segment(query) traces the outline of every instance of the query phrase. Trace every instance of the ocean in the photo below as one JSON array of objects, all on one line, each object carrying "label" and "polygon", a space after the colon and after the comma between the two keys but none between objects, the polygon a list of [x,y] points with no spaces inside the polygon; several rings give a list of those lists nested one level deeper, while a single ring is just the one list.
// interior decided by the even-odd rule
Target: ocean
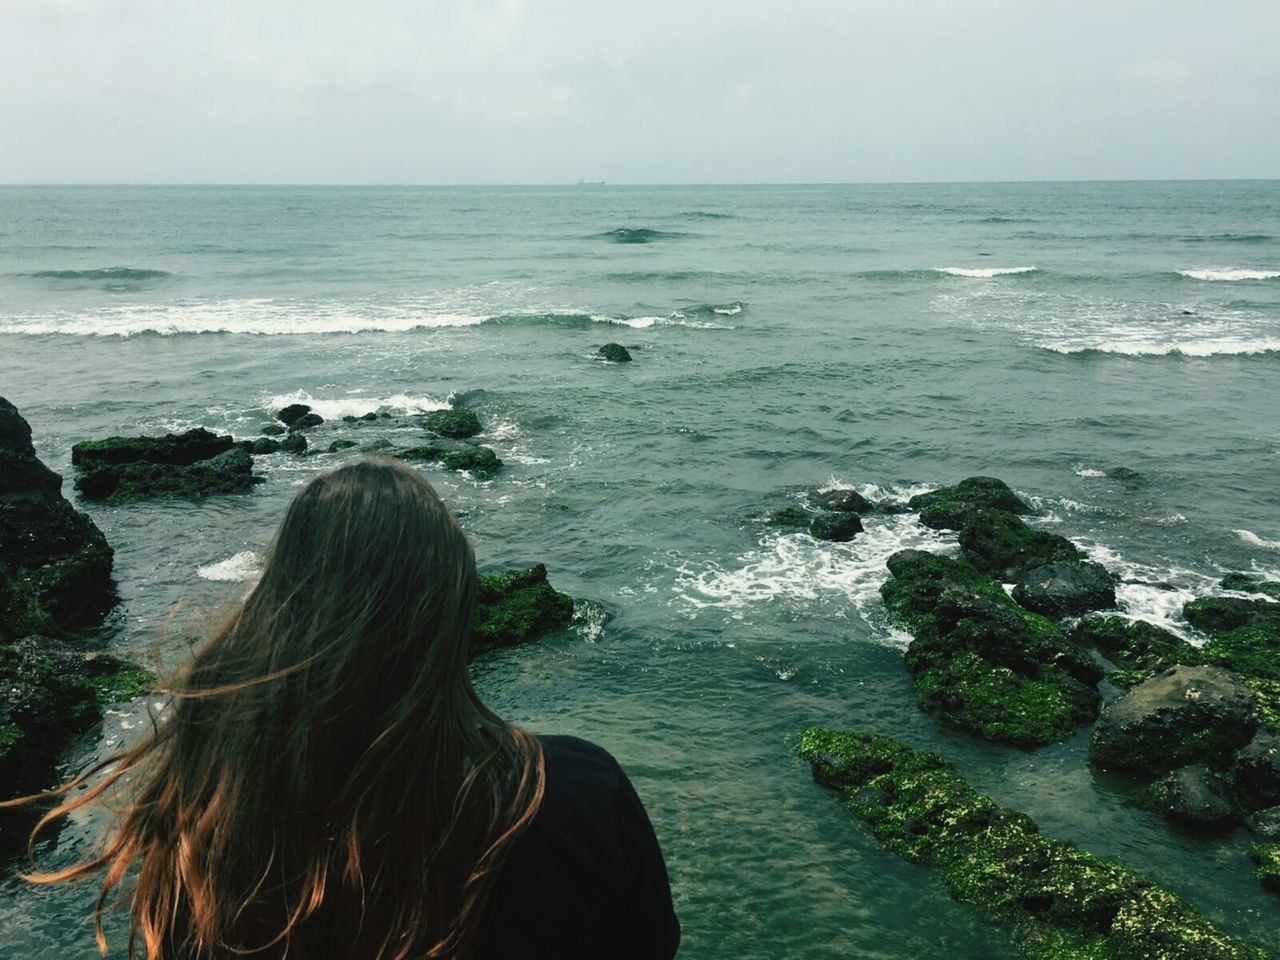
[{"label": "ocean", "polygon": [[[884,851],[795,758],[790,739],[812,724],[883,732],[951,756],[977,788],[1035,817],[1044,832],[1117,860],[1183,895],[1228,931],[1280,948],[1276,903],[1251,876],[1244,830],[1209,837],[1179,830],[1136,803],[1132,784],[1094,772],[1085,761],[1088,731],[1036,752],[1006,748],[945,729],[917,709],[900,657],[909,637],[886,624],[878,593],[888,555],[903,547],[948,548],[955,540],[904,515],[874,516],[849,544],[824,543],[764,525],[765,515],[835,485],[896,498],[976,474],[1000,476],[1037,506],[1036,523],[1069,537],[1121,576],[1120,610],[1195,638],[1179,610],[1234,569],[1280,578],[1280,181],[666,187],[0,187],[0,390],[30,421],[39,455],[71,484],[70,445],[82,439],[206,428],[251,438],[285,403],[306,402],[328,421],[310,432],[313,451],[336,439],[410,438],[342,415],[428,411],[458,400],[478,413],[505,467],[492,481],[423,468],[473,536],[483,571],[544,561],[554,585],[582,600],[583,622],[565,635],[478,661],[477,688],[501,714],[543,732],[584,735],[613,751],[631,775],[664,843],[688,958],[1001,958],[1018,956],[1003,932],[949,897],[937,877]],[[285,504],[304,482],[352,453],[256,457],[264,482],[248,495],[116,506],[82,504],[113,543],[122,604],[108,626],[115,647],[175,659],[198,626],[242,595]],[[0,883],[0,954],[32,960],[97,957],[85,920],[94,899],[89,887],[31,891],[7,869]],[[66,759],[69,772],[131,736],[145,705],[120,708]],[[77,821],[61,833],[60,854],[86,850],[94,825]],[[625,344],[635,361],[610,365],[594,355],[606,341]],[[1115,466],[1138,471],[1140,483],[1107,476]]]}]

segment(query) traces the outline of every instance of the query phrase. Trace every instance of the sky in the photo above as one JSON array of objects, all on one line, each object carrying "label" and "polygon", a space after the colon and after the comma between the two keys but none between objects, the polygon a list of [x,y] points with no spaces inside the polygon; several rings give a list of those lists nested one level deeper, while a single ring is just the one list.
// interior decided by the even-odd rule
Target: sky
[{"label": "sky", "polygon": [[356,183],[471,184],[833,182],[1280,177],[1280,3],[1275,0],[825,0],[621,0],[0,0],[0,183]]}]

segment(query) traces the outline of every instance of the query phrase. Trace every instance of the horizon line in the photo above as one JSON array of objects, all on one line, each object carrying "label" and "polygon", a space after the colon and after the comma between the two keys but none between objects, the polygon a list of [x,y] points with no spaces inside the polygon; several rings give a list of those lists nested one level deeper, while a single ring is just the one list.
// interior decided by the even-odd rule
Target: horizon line
[{"label": "horizon line", "polygon": [[812,180],[768,181],[708,181],[704,182],[642,181],[468,182],[382,182],[364,181],[298,182],[246,180],[241,181],[0,181],[0,188],[29,187],[263,187],[318,188],[330,187],[363,188],[552,188],[578,187],[598,189],[613,187],[750,187],[887,186],[943,186],[966,185],[1151,183],[1280,182],[1280,176],[1260,177],[1153,177],[1022,179],[891,180],[858,180],[836,181]]}]

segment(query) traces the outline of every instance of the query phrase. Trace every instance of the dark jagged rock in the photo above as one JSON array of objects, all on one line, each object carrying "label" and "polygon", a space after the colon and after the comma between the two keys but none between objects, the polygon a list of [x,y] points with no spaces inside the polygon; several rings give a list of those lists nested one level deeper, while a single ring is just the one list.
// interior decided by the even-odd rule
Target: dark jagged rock
[{"label": "dark jagged rock", "polygon": [[1006,595],[1001,585],[966,562],[914,549],[895,553],[887,563],[893,578],[880,587],[891,620],[909,629],[914,636],[905,657],[921,707],[937,714],[942,721],[984,738],[1029,747],[1050,743],[1070,735],[1079,724],[1094,720],[1101,700],[1095,687],[1103,671],[1069,642],[1050,620],[1021,608]]},{"label": "dark jagged rock", "polygon": [[816,539],[835,542],[847,542],[863,531],[863,526],[858,516],[852,513],[827,512],[819,515],[812,520],[808,528],[810,535]]},{"label": "dark jagged rock", "polygon": [[1103,655],[1123,669],[1150,674],[1173,666],[1178,663],[1188,664],[1198,662],[1199,652],[1184,640],[1168,631],[1143,621],[1131,620],[1118,616],[1084,618],[1078,623],[1072,633],[1073,641],[1083,647],[1095,646]]},{"label": "dark jagged rock", "polygon": [[1230,780],[1236,796],[1245,809],[1254,811],[1280,805],[1280,736],[1263,730],[1238,754],[1229,774]]},{"label": "dark jagged rock", "polygon": [[993,919],[1008,926],[1029,960],[1267,960],[1267,953],[1221,932],[1187,902],[1128,869],[1070,845],[1041,835],[1032,819],[976,792],[945,759],[886,737],[813,728],[802,732],[797,747],[817,783],[835,790],[854,815],[866,823],[882,846],[915,863],[939,869],[951,897],[986,911]]},{"label": "dark jagged rock", "polygon": [[1113,577],[1101,564],[1076,560],[1064,560],[1033,568],[1020,577],[1013,591],[1012,598],[1025,608],[1054,619],[1078,615],[1089,611],[1114,607],[1116,602]]},{"label": "dark jagged rock", "polygon": [[875,509],[875,505],[855,490],[849,489],[835,489],[818,492],[817,498],[824,508],[830,511],[864,514],[871,512]]},{"label": "dark jagged rock", "polygon": [[262,427],[260,431],[263,435],[270,436],[277,436],[287,433],[287,428],[280,424],[267,424]]},{"label": "dark jagged rock", "polygon": [[308,442],[306,437],[302,434],[298,432],[293,432],[279,442],[279,451],[295,454],[304,454],[308,448]]},{"label": "dark jagged rock", "polygon": [[574,604],[571,597],[554,589],[548,582],[545,566],[538,564],[527,570],[515,570],[499,575],[479,575],[476,611],[472,632],[470,652],[473,656],[487,649],[526,643],[550,632],[566,628],[572,622]]},{"label": "dark jagged rock", "polygon": [[1090,759],[1101,767],[1130,770],[1156,776],[1185,765],[1202,764],[1219,771],[1230,766],[1235,752],[1251,740],[1259,722],[1254,694],[1235,676],[1216,667],[1178,665],[1133,688],[1105,708],[1094,730],[1089,750]]},{"label": "dark jagged rock", "polygon": [[1222,825],[1238,820],[1239,813],[1229,793],[1227,785],[1221,776],[1202,765],[1180,767],[1150,786],[1150,794],[1157,808],[1166,816],[1183,822],[1208,826]]},{"label": "dark jagged rock", "polygon": [[1220,586],[1224,589],[1244,592],[1264,594],[1280,601],[1280,581],[1265,581],[1239,573],[1229,573],[1220,581]]},{"label": "dark jagged rock", "polygon": [[1255,866],[1255,874],[1264,887],[1275,892],[1280,892],[1280,843],[1255,843],[1251,849],[1251,858]]},{"label": "dark jagged rock", "polygon": [[990,477],[970,477],[954,485],[914,496],[908,502],[909,508],[921,511],[921,523],[934,529],[961,529],[968,513],[977,508],[988,508],[1002,510],[1017,514],[1030,513],[1030,506],[999,479]]},{"label": "dark jagged rock", "polygon": [[617,343],[608,343],[599,348],[597,355],[603,359],[610,362],[617,363],[629,362],[633,360],[626,347]]},{"label": "dark jagged rock", "polygon": [[339,439],[332,442],[328,448],[328,452],[332,453],[356,447],[357,445],[355,441]]},{"label": "dark jagged rock", "polygon": [[421,422],[426,429],[439,436],[455,439],[465,439],[479,434],[482,430],[482,425],[477,415],[472,411],[463,409],[434,410],[424,415]]},{"label": "dark jagged rock", "polygon": [[216,434],[203,428],[197,428],[181,434],[168,434],[162,437],[114,437],[77,443],[72,447],[72,463],[84,469],[142,463],[176,466],[185,466],[209,459],[232,449],[234,442],[231,436]]},{"label": "dark jagged rock", "polygon": [[287,425],[291,425],[310,412],[312,408],[308,404],[296,403],[288,405],[279,411],[276,416],[278,420]]},{"label": "dark jagged rock", "polygon": [[1066,538],[1030,527],[1015,514],[1000,509],[978,508],[968,512],[959,533],[959,541],[963,554],[974,566],[1007,582],[1011,582],[1030,569],[1057,561],[1083,559],[1083,553]]},{"label": "dark jagged rock", "polygon": [[1257,627],[1280,632],[1280,604],[1269,600],[1257,600],[1229,597],[1202,597],[1187,603],[1183,610],[1184,615],[1193,626],[1208,633],[1218,633],[1242,627]]},{"label": "dark jagged rock", "polygon": [[290,422],[288,428],[290,432],[304,430],[324,423],[324,419],[320,415],[308,412]]},{"label": "dark jagged rock", "polygon": [[244,449],[232,446],[223,452],[209,458],[182,465],[142,459],[132,462],[90,462],[74,483],[85,499],[123,502],[160,497],[184,497],[203,496],[216,493],[241,493],[249,490],[263,479],[252,474],[252,456]]},{"label": "dark jagged rock", "polygon": [[421,462],[438,462],[448,469],[459,471],[468,471],[479,478],[489,480],[504,464],[491,448],[464,444],[449,446],[434,443],[428,445],[396,451],[394,455],[402,459]]},{"label": "dark jagged rock", "polygon": [[811,517],[807,511],[797,506],[789,506],[774,512],[767,519],[765,523],[769,526],[788,528],[803,529],[808,527],[811,521]]},{"label": "dark jagged rock", "polygon": [[111,580],[112,551],[102,533],[88,516],[75,510],[61,495],[61,478],[36,459],[29,426],[12,404],[0,397],[0,575],[0,800],[46,785],[52,761],[72,736],[97,719],[101,703],[130,694],[131,680],[149,676],[109,656],[89,653],[72,643],[74,631],[96,626],[117,600]]}]

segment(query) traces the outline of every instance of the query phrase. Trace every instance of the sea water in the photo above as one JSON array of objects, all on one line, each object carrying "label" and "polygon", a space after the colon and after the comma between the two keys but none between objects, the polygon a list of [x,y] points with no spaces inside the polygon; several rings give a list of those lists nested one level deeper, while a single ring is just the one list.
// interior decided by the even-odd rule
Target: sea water
[{"label": "sea water", "polygon": [[[688,958],[1012,957],[1005,934],[947,896],[937,877],[882,850],[794,758],[789,740],[811,723],[883,732],[949,755],[977,788],[1035,816],[1044,832],[1124,863],[1183,895],[1229,931],[1280,947],[1280,912],[1252,877],[1243,830],[1209,838],[1178,830],[1136,804],[1134,786],[1096,773],[1084,761],[1088,732],[1031,753],[981,742],[939,726],[916,708],[900,655],[909,638],[886,623],[878,597],[886,557],[899,548],[951,549],[955,541],[906,515],[872,516],[854,542],[833,545],[765,526],[764,515],[837,485],[896,500],[976,473],[1000,476],[1034,502],[1039,524],[1071,538],[1122,576],[1121,610],[1199,639],[1180,617],[1181,605],[1231,570],[1280,577],[1280,184],[1275,182],[531,188],[0,187],[0,390],[30,421],[39,455],[71,481],[70,446],[81,439],[205,428],[251,438],[283,404],[305,401],[327,420],[309,434],[314,452],[336,439],[411,441],[419,434],[340,417],[423,412],[462,402],[480,415],[505,468],[491,481],[424,468],[472,535],[483,570],[545,561],[554,585],[583,600],[584,621],[562,636],[476,663],[477,686],[502,714],[540,731],[577,733],[610,748],[635,780],[665,848]],[[81,503],[113,543],[122,604],[108,626],[112,644],[126,652],[180,656],[180,638],[245,593],[282,507],[307,479],[355,454],[257,457],[264,482],[248,495],[112,506]],[[31,891],[8,870],[0,888],[0,955],[65,960],[97,956],[83,921],[93,902],[89,887]],[[146,704],[124,706],[66,758],[67,773],[134,735]],[[92,825],[65,829],[54,857],[84,852]],[[635,361],[609,365],[594,354],[605,341],[623,342]],[[1117,465],[1139,471],[1138,485],[1107,476]]]}]

